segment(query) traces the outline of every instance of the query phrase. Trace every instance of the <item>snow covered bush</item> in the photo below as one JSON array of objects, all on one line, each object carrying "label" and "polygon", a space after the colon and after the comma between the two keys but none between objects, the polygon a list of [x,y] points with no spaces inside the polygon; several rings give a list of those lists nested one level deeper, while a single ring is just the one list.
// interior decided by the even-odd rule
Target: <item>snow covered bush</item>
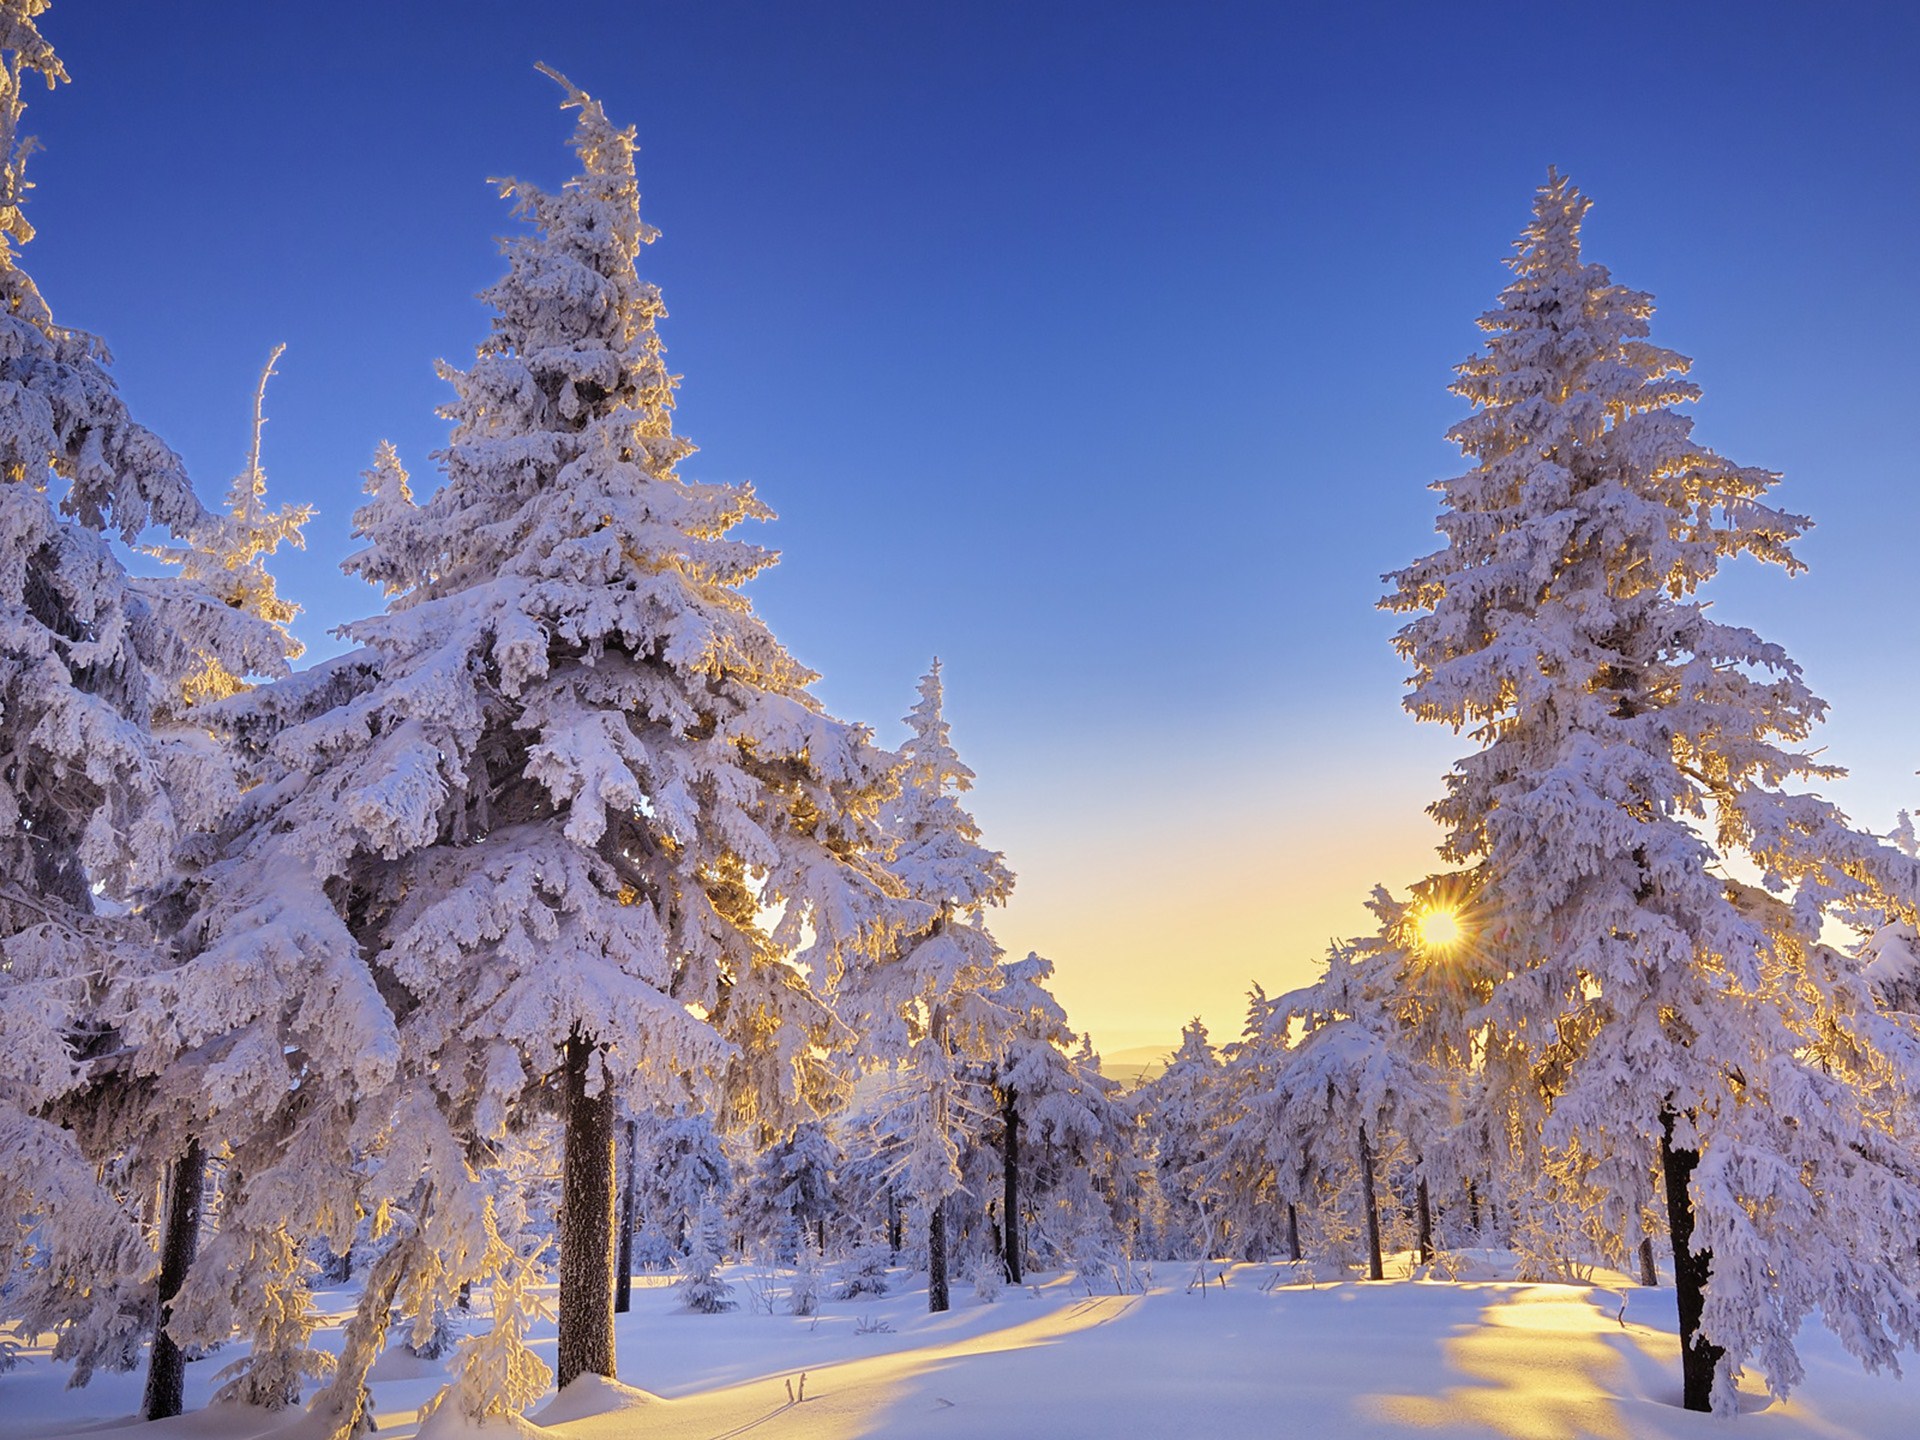
[{"label": "snow covered bush", "polygon": [[889,1272],[893,1259],[887,1246],[868,1245],[857,1250],[842,1263],[838,1270],[834,1298],[838,1300],[850,1300],[866,1295],[878,1297],[889,1293]]},{"label": "snow covered bush", "polygon": [[976,1255],[969,1269],[969,1276],[975,1297],[984,1303],[990,1303],[999,1299],[1007,1279],[1004,1258],[984,1250]]}]

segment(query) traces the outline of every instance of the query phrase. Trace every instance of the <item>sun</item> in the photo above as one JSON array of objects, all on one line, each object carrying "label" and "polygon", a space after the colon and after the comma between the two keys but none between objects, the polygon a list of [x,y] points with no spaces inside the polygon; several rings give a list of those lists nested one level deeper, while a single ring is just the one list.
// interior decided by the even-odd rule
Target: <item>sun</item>
[{"label": "sun", "polygon": [[1442,907],[1426,910],[1417,921],[1418,936],[1422,947],[1429,950],[1447,950],[1459,944],[1465,937],[1465,929],[1456,910]]}]

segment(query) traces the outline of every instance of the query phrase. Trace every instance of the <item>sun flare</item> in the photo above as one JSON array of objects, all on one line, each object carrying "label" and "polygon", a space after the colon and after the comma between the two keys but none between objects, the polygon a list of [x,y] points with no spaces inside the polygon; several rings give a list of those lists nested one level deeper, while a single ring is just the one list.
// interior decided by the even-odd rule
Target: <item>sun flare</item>
[{"label": "sun flare", "polygon": [[1447,950],[1459,944],[1465,937],[1465,930],[1458,913],[1450,908],[1434,908],[1423,913],[1417,922],[1420,944],[1428,950]]}]

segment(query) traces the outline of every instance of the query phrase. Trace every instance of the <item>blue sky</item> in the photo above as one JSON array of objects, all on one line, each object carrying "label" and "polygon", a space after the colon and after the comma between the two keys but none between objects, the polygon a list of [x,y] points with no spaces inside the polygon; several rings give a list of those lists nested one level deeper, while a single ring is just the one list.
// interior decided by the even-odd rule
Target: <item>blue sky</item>
[{"label": "blue sky", "polygon": [[693,477],[752,481],[782,517],[767,533],[786,557],[752,594],[834,709],[896,740],[919,673],[941,654],[958,745],[981,777],[976,811],[1023,879],[999,939],[1054,955],[1068,1011],[1110,1049],[1171,1039],[1194,1012],[1230,1036],[1249,980],[1280,988],[1307,978],[1329,935],[1359,929],[1367,887],[1424,875],[1436,834],[1420,814],[1461,742],[1403,719],[1379,575],[1433,546],[1431,481],[1458,468],[1443,433],[1462,408],[1445,390],[1549,163],[1594,197],[1587,253],[1660,302],[1654,338],[1695,357],[1700,433],[1731,459],[1784,471],[1781,502],[1816,519],[1798,580],[1742,567],[1717,585],[1721,612],[1787,645],[1835,709],[1822,743],[1856,774],[1832,792],[1875,829],[1920,798],[1914,610],[1920,234],[1920,19],[1902,5],[916,5],[201,3],[60,0],[42,21],[75,83],[31,100],[37,239],[25,259],[61,321],[103,333],[135,412],[180,450],[212,499],[243,461],[252,378],[274,343],[290,346],[269,398],[266,462],[275,497],[318,504],[307,552],[277,567],[315,655],[378,597],[336,570],[374,442],[392,438],[424,487],[443,433],[435,358],[463,363],[486,328],[475,294],[500,272],[492,238],[511,226],[486,177],[566,179],[568,122],[535,60],[559,67],[639,131],[645,213],[664,233],[644,268],[663,288]]}]

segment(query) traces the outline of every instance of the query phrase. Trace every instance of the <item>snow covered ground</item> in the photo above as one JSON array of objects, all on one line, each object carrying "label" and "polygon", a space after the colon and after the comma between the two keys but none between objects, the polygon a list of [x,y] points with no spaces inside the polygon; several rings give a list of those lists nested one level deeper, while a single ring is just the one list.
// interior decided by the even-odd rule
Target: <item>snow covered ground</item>
[{"label": "snow covered ground", "polygon": [[[1808,1383],[1783,1405],[1752,1394],[1732,1424],[1681,1412],[1671,1290],[1486,1280],[1293,1283],[1289,1267],[1238,1265],[1199,1290],[1193,1265],[1160,1265],[1143,1294],[1092,1294],[1068,1277],[1050,1277],[985,1304],[962,1288],[950,1314],[927,1316],[923,1289],[828,1305],[814,1320],[778,1314],[780,1281],[733,1270],[740,1311],[713,1317],[685,1313],[662,1279],[636,1281],[633,1310],[618,1323],[620,1388],[589,1381],[529,1417],[553,1440],[850,1440],[854,1437],[1222,1437],[1510,1437],[1514,1440],[1632,1440],[1706,1436],[1744,1440],[1889,1440],[1920,1435],[1920,1384],[1864,1375],[1824,1331],[1805,1335]],[[300,1414],[277,1417],[225,1407],[143,1427],[128,1420],[139,1398],[138,1376],[107,1375],[74,1392],[40,1351],[0,1378],[0,1437],[69,1434],[299,1440],[311,1430]],[[415,1411],[441,1384],[444,1367],[389,1349],[374,1374],[380,1436],[470,1434],[439,1416],[422,1431]],[[225,1353],[189,1367],[188,1406],[203,1407]],[[324,1297],[344,1316],[354,1296],[343,1290]]]}]

